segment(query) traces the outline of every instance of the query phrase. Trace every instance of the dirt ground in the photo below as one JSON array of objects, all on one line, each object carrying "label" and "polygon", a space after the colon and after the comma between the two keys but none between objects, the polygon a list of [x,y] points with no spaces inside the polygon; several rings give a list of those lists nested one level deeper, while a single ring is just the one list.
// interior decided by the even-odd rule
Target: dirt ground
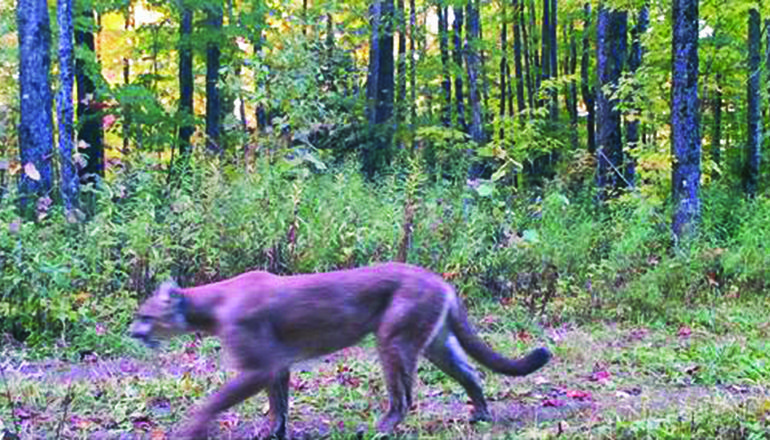
[{"label": "dirt ground", "polygon": [[[546,336],[556,347],[554,360],[541,371],[524,378],[505,378],[482,370],[493,422],[471,426],[467,421],[470,406],[460,387],[446,379],[426,362],[421,363],[416,391],[416,404],[398,433],[401,438],[534,438],[570,436],[602,437],[601,432],[610,432],[617,421],[645,420],[669,414],[687,420],[706,404],[729,410],[770,401],[770,391],[765,384],[740,381],[704,385],[695,380],[700,366],[683,363],[672,367],[683,371],[664,374],[662,367],[645,365],[636,358],[615,357],[621,350],[655,356],[655,349],[673,348],[673,353],[692,341],[683,342],[681,336],[646,330],[607,327],[597,334],[578,328],[551,329]],[[124,357],[105,360],[90,354],[77,363],[57,360],[31,362],[11,357],[0,362],[3,372],[5,397],[0,397],[1,406],[13,406],[13,419],[7,407],[0,412],[0,421],[8,429],[13,422],[25,438],[68,438],[119,439],[138,438],[174,438],[173,430],[180,424],[185,411],[225,380],[222,362],[215,352],[204,353],[195,343],[188,343],[184,348],[167,350],[139,359]],[[366,345],[295,366],[291,384],[290,432],[293,439],[330,438],[371,438],[373,425],[387,402],[374,349]],[[211,430],[219,438],[250,438],[266,434],[266,398],[262,395],[224,414]],[[139,408],[120,418],[112,409],[126,399],[125,390],[136,388],[141,395]],[[97,400],[79,399],[76,393],[92,393]],[[187,388],[197,390],[195,398],[184,396]]]}]

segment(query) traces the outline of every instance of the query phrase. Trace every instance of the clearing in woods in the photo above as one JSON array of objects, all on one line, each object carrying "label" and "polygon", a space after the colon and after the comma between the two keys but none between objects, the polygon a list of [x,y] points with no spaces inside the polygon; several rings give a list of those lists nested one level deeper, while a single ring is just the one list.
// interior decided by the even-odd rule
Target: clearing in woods
[{"label": "clearing in woods", "polygon": [[[506,310],[496,305],[477,312],[473,320],[483,337],[502,353],[519,354],[543,342],[553,349],[555,356],[547,367],[525,378],[511,379],[481,370],[494,421],[475,425],[467,423],[469,404],[461,388],[425,361],[421,362],[416,387],[416,404],[399,430],[399,437],[408,438],[723,438],[766,438],[770,432],[770,355],[765,344],[770,324],[756,305],[707,311],[701,323],[633,326],[604,323],[551,327],[537,333],[512,329]],[[0,432],[15,432],[22,438],[173,438],[173,431],[191,405],[220,386],[229,374],[225,359],[220,359],[216,339],[178,338],[159,353],[137,348],[132,356],[105,358],[85,352],[78,361],[30,360],[30,352],[6,344],[0,355],[3,378],[0,411]],[[373,426],[387,401],[372,341],[295,367],[291,381],[290,438],[374,438]],[[265,433],[267,403],[264,393],[223,414],[213,426],[220,439],[246,438]]]}]

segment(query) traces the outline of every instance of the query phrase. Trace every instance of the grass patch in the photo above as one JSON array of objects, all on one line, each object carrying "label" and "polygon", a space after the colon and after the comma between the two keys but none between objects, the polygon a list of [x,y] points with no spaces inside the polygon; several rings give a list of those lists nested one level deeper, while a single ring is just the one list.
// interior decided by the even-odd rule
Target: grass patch
[{"label": "grass patch", "polygon": [[[518,356],[537,345],[548,344],[556,354],[552,362],[541,371],[524,378],[508,378],[482,370],[485,390],[495,421],[471,426],[467,421],[469,405],[462,389],[425,360],[420,363],[416,389],[416,405],[400,429],[401,437],[438,438],[764,438],[770,433],[767,417],[770,412],[770,374],[764,342],[766,318],[758,310],[759,303],[746,303],[709,310],[691,310],[689,323],[635,325],[600,322],[541,328],[514,307],[488,304],[475,309],[473,319],[483,337],[500,352]],[[0,405],[0,419],[6,429],[15,430],[24,438],[54,437],[59,429],[63,438],[118,437],[125,434],[143,434],[170,439],[189,409],[220,386],[232,373],[220,357],[217,339],[176,338],[157,354],[135,347],[138,357],[101,357],[95,354],[80,361],[35,361],[27,350],[5,348],[0,355],[7,388],[13,401],[13,417],[9,405]],[[294,435],[340,439],[362,432],[363,438],[376,438],[373,427],[386,408],[386,396],[376,353],[369,338],[363,344],[317,360],[295,366],[291,380],[290,426]],[[267,400],[262,393],[224,414],[213,425],[221,438],[237,438],[265,431]],[[711,321],[695,318],[714,314],[722,324],[712,329]]]}]

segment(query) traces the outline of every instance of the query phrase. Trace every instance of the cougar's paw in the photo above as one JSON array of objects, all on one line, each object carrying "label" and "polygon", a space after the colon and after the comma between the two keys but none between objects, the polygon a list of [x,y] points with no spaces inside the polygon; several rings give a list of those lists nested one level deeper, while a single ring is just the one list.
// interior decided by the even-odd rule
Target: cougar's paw
[{"label": "cougar's paw", "polygon": [[492,420],[491,415],[487,409],[478,410],[480,409],[474,409],[471,414],[469,421],[472,424],[480,422],[489,422]]}]

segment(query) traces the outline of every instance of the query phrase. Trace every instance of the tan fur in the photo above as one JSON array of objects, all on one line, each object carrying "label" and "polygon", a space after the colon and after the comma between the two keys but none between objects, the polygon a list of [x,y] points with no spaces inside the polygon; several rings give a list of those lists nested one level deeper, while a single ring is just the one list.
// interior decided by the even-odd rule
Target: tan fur
[{"label": "tan fur", "polygon": [[475,369],[469,364],[465,352],[493,371],[512,376],[529,374],[548,362],[551,354],[542,347],[519,359],[508,359],[494,352],[480,340],[467,322],[465,312],[452,287],[440,277],[419,267],[397,263],[389,263],[370,267],[325,273],[281,277],[255,270],[221,282],[185,289],[166,282],[140,307],[131,330],[133,336],[154,347],[157,339],[191,331],[200,331],[218,336],[240,374],[207,400],[193,416],[185,434],[189,438],[205,438],[208,424],[217,414],[264,389],[269,390],[271,434],[279,438],[285,436],[288,404],[289,368],[297,361],[324,355],[355,344],[368,334],[375,334],[390,400],[389,410],[378,423],[378,430],[386,433],[392,431],[412,405],[412,386],[419,355],[423,355],[462,385],[473,402],[472,420],[489,420],[489,413]]}]

